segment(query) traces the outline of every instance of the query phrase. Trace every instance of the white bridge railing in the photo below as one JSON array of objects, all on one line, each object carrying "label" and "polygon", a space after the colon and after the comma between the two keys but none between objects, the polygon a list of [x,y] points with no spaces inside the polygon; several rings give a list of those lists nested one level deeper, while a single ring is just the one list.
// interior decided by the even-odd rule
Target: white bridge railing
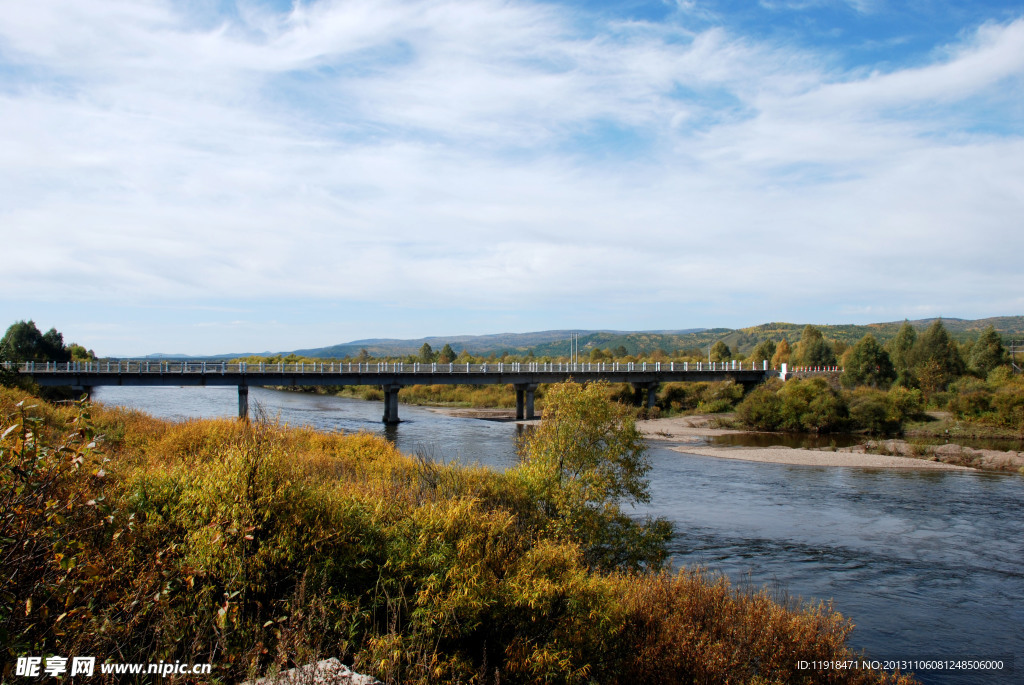
[{"label": "white bridge railing", "polygon": [[28,362],[17,365],[7,362],[3,363],[4,368],[26,374],[172,374],[332,374],[443,374],[574,373],[753,371],[770,371],[767,362],[761,364],[737,362],[664,362],[592,363],[522,362],[473,364],[465,363],[424,363],[378,362],[269,363],[185,362],[151,361],[97,361],[93,362]]}]

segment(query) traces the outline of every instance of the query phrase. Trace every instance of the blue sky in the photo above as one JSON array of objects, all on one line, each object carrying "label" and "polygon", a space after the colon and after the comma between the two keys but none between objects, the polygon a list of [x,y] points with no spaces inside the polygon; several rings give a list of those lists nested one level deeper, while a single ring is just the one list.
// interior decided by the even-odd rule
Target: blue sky
[{"label": "blue sky", "polygon": [[1021,259],[1024,242],[1024,3],[931,0],[805,0],[633,2],[398,1],[45,0],[6,7],[0,29],[0,326],[25,317],[108,355],[285,350],[371,337],[412,337],[568,328],[633,330],[748,325],[769,321],[861,323],[938,315],[971,318],[1024,313]]}]

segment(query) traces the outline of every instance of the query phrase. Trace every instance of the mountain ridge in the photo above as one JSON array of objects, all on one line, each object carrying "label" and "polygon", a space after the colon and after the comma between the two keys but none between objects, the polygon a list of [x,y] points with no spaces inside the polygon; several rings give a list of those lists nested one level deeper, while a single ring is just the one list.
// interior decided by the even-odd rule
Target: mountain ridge
[{"label": "mountain ridge", "polygon": [[[578,334],[580,354],[587,354],[596,347],[607,349],[625,348],[627,354],[648,353],[658,349],[666,351],[703,349],[721,339],[734,351],[747,352],[764,339],[797,341],[806,323],[769,322],[741,328],[694,328],[641,331],[618,331],[610,329],[583,330],[559,329],[521,333],[505,333],[476,335],[429,336],[415,339],[367,338],[321,347],[297,349],[289,352],[237,353],[203,356],[152,354],[143,358],[160,359],[223,359],[294,354],[301,357],[329,359],[356,356],[364,349],[373,357],[403,356],[416,354],[425,342],[436,351],[448,343],[458,354],[465,350],[474,355],[500,354],[525,355],[532,351],[535,356],[568,356],[571,334]],[[908,321],[920,332],[940,318],[952,338],[962,341],[973,339],[990,325],[1004,337],[1024,337],[1024,316],[999,316],[979,319],[936,317]],[[863,324],[812,324],[822,332],[825,338],[851,344],[870,332],[883,343],[896,334],[903,320]]]}]

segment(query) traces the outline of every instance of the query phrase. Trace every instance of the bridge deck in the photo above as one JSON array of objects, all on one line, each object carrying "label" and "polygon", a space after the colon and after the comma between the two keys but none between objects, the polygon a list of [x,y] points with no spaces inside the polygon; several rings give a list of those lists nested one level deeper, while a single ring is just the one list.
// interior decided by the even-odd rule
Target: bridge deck
[{"label": "bridge deck", "polygon": [[30,362],[19,365],[4,364],[7,369],[32,378],[38,385],[88,388],[102,386],[237,386],[239,390],[239,415],[244,418],[248,412],[247,390],[249,386],[286,386],[379,385],[385,389],[385,422],[397,422],[397,391],[402,386],[440,384],[513,384],[517,389],[517,417],[533,418],[533,394],[538,384],[563,382],[571,379],[580,382],[603,381],[632,384],[648,389],[648,404],[653,404],[656,387],[663,382],[731,380],[750,386],[780,373],[763,363],[759,366],[734,362],[689,363],[685,362],[587,363],[544,363],[432,364],[389,362],[357,363],[254,363],[141,361],[129,360],[117,362]]}]

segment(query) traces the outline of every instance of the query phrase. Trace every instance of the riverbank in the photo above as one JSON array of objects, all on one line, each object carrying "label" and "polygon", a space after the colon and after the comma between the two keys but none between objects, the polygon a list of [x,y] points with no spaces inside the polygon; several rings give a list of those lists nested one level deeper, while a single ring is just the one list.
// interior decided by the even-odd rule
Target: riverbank
[{"label": "riverbank", "polygon": [[748,461],[814,466],[840,466],[862,468],[977,470],[1024,473],[1024,452],[977,449],[954,444],[934,445],[919,445],[901,439],[878,440],[867,439],[860,445],[839,448],[741,447],[719,447],[705,445],[708,438],[726,435],[751,434],[752,431],[720,428],[716,426],[719,415],[694,415],[638,421],[637,425],[647,439],[684,444],[669,446],[673,450],[690,454]]}]

